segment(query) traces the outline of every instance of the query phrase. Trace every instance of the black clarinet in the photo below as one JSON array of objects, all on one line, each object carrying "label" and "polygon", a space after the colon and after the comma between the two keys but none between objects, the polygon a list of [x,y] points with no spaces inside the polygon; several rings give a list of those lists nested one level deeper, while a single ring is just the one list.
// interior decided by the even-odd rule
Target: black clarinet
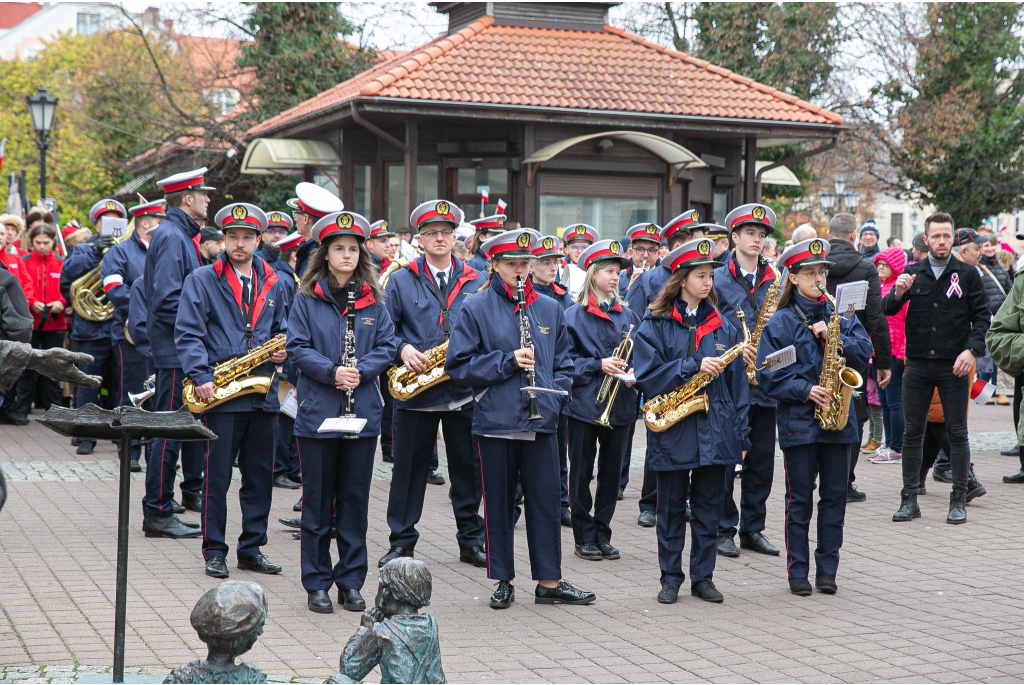
[{"label": "black clarinet", "polygon": [[[355,281],[350,281],[348,285],[345,342],[344,352],[341,361],[342,366],[354,369],[356,365],[355,348],[356,343],[354,330],[355,324]],[[349,386],[346,390],[345,418],[354,418],[354,388]]]},{"label": "black clarinet", "polygon": [[[529,327],[529,321],[526,310],[525,284],[523,279],[517,276],[517,294],[519,313],[520,339],[520,347],[534,351]],[[527,420],[538,420],[542,418],[538,407],[536,391],[528,391],[529,413]],[[536,386],[536,374],[533,368],[526,372],[529,386]]]}]

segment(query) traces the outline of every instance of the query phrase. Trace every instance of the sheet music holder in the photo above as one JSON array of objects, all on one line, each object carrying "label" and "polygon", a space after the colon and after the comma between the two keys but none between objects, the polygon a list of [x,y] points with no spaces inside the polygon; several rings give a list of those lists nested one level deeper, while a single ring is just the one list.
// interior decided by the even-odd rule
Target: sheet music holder
[{"label": "sheet music holder", "polygon": [[331,418],[325,419],[318,429],[317,433],[334,433],[357,434],[362,431],[368,420],[351,416],[343,416],[341,417]]},{"label": "sheet music holder", "polygon": [[865,308],[868,289],[868,282],[864,280],[837,285],[835,297],[836,301],[835,310],[841,313],[846,313],[852,305],[854,311],[859,311]]}]

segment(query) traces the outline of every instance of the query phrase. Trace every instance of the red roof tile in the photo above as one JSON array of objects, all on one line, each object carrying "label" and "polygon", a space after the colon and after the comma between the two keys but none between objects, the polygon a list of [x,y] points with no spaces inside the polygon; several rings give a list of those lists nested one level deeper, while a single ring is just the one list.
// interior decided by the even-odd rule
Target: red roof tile
[{"label": "red roof tile", "polygon": [[42,9],[42,4],[31,2],[0,2],[0,29],[11,29],[35,13]]},{"label": "red roof tile", "polygon": [[409,52],[386,61],[250,129],[249,136],[262,134],[339,106],[358,97],[380,97],[504,105],[517,105],[747,119],[829,125],[842,123],[842,117],[830,111],[701,60],[648,41],[608,25],[603,33],[493,25],[493,18],[485,17],[450,35],[443,36]]}]

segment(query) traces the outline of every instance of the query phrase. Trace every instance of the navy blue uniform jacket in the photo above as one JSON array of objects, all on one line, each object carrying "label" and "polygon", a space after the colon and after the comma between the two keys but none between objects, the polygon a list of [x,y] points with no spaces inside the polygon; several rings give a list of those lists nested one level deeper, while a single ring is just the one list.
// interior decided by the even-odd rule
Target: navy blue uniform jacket
[{"label": "navy blue uniform jacket", "polygon": [[[792,305],[779,309],[766,325],[758,349],[757,365],[761,366],[766,356],[791,345],[796,348],[796,363],[775,371],[761,370],[756,373],[760,387],[779,402],[776,414],[780,447],[784,449],[792,446],[819,443],[844,444],[858,441],[858,433],[853,403],[850,407],[850,418],[843,431],[824,431],[814,418],[815,403],[806,400],[812,386],[818,384],[823,362],[823,343],[810,332],[807,326],[819,321],[827,322],[834,308],[827,301],[813,302],[794,293]],[[846,365],[856,369],[866,368],[873,349],[865,329],[856,316],[843,320],[840,329]],[[791,309],[798,305],[807,316],[807,324]]]},{"label": "navy blue uniform jacket", "polygon": [[469,259],[467,261],[471,268],[486,276],[487,272],[487,268],[489,260],[485,258],[482,252],[479,251]]},{"label": "navy blue uniform jacket", "polygon": [[[747,327],[753,333],[767,292],[774,279],[773,272],[768,268],[765,257],[759,257],[758,269],[755,278],[755,287],[751,291],[744,277],[734,256],[723,266],[717,267],[714,272],[714,284],[718,297],[717,308],[738,331],[742,329],[736,314],[737,307],[741,307],[744,314]],[[767,407],[775,407],[778,401],[768,396],[759,386],[750,386],[751,404]]]},{"label": "navy blue uniform jacket", "polygon": [[[572,345],[571,356],[574,366],[572,397],[564,412],[575,419],[592,423],[601,416],[606,406],[606,401],[598,405],[595,401],[602,382],[607,377],[601,368],[601,359],[611,356],[622,340],[622,334],[632,325],[636,326],[630,336],[635,338],[641,319],[635,312],[617,303],[607,311],[602,310],[594,296],[590,294],[587,306],[575,304],[565,314],[567,328]],[[627,425],[636,421],[637,391],[622,384],[618,391],[609,421],[614,426]]]},{"label": "navy blue uniform jacket", "polygon": [[[702,391],[708,395],[710,407],[708,414],[697,411],[662,433],[648,431],[648,467],[655,471],[685,470],[710,465],[739,463],[748,428],[749,388],[740,356]],[[705,300],[699,305],[693,332],[685,323],[679,309],[685,306],[677,302],[669,315],[646,314],[636,336],[634,356],[635,375],[646,399],[672,391],[690,380],[699,370],[704,356],[718,357],[742,340],[742,335]],[[691,336],[694,336],[694,354],[690,353]]]},{"label": "navy blue uniform jacket", "polygon": [[[520,388],[528,386],[527,375],[515,362],[514,351],[520,348],[520,333],[515,291],[510,288],[495,274],[482,291],[466,301],[452,331],[444,369],[455,383],[471,388],[476,399],[472,430],[475,435],[495,435],[523,432],[556,433],[561,411],[568,398],[551,394],[538,394],[537,403],[542,419],[528,422],[528,396]],[[569,391],[572,384],[573,367],[569,355],[570,343],[561,306],[551,299],[537,295],[528,280],[525,288],[531,339],[534,347],[536,384],[540,387]]]},{"label": "navy blue uniform jacket", "polygon": [[[245,354],[279,334],[286,332],[288,310],[287,295],[276,273],[257,257],[253,259],[253,285],[252,340],[247,342],[245,335],[245,321],[242,311],[242,285],[223,252],[213,263],[196,270],[185,279],[176,319],[175,336],[180,367],[197,386],[214,380],[213,371],[216,364]],[[250,375],[273,377],[271,389],[265,398],[257,394],[243,395],[207,410],[211,412],[265,411],[276,412],[280,409],[274,363],[267,362],[253,370]]]},{"label": "navy blue uniform jacket", "polygon": [[150,306],[147,325],[155,368],[180,368],[175,339],[175,322],[183,285],[186,277],[200,266],[199,252],[192,238],[199,233],[199,225],[179,207],[169,207],[163,221],[151,232],[152,238],[146,257],[144,282],[146,300]]},{"label": "navy blue uniform jacket", "polygon": [[[80,277],[100,264],[101,257],[100,250],[94,237],[87,242],[80,243],[72,248],[61,271],[61,282],[67,284],[69,289],[71,282]],[[95,341],[110,340],[112,323],[108,320],[100,322],[90,321],[76,314],[73,321],[70,339],[76,341]]]},{"label": "navy blue uniform jacket", "polygon": [[[421,256],[392,274],[387,284],[385,301],[395,329],[396,356],[393,363],[401,365],[400,352],[408,343],[421,353],[440,344],[447,338],[440,303],[436,295],[436,284],[425,262],[425,257]],[[486,278],[467,264],[453,257],[452,280],[444,296],[448,314],[448,334],[457,319],[463,305],[470,296],[486,285]],[[447,381],[436,385],[408,401],[395,400],[396,409],[409,409],[433,407],[465,399],[470,395],[471,389]]]},{"label": "navy blue uniform jacket", "polygon": [[103,279],[103,286],[108,299],[115,308],[113,316],[111,333],[114,343],[124,342],[124,331],[128,316],[131,292],[134,284],[142,277],[144,271],[147,248],[134,231],[129,238],[111,247],[103,257],[101,272]]},{"label": "navy blue uniform jacket", "polygon": [[278,274],[282,286],[288,294],[287,301],[290,304],[297,290],[298,284],[294,269],[281,257],[280,251],[271,250],[265,246],[256,254]]},{"label": "navy blue uniform jacket", "polygon": [[558,283],[553,282],[550,286],[539,285],[535,281],[533,285],[535,290],[538,294],[546,296],[558,302],[562,306],[563,310],[567,310],[574,305],[567,288]]},{"label": "navy blue uniform jacket", "polygon": [[[294,435],[309,438],[335,439],[340,436],[336,433],[318,434],[317,430],[325,419],[342,415],[346,394],[334,386],[334,371],[341,362],[344,351],[347,309],[339,310],[330,292],[327,278],[314,285],[314,296],[297,294],[289,314],[287,350],[291,361],[300,370],[296,386],[299,407],[294,426]],[[384,304],[376,302],[368,286],[364,284],[361,295],[355,301],[356,366],[361,381],[354,392],[354,412],[357,417],[368,421],[357,437],[374,437],[379,435],[383,403],[377,379],[395,357],[394,327]]]},{"label": "navy blue uniform jacket", "polygon": [[147,328],[148,305],[145,298],[145,291],[143,277],[139,277],[132,288],[129,299],[128,330],[137,351],[146,358],[149,372],[151,376],[154,370],[150,343]]},{"label": "navy blue uniform jacket", "polygon": [[642,318],[650,305],[660,292],[672,274],[666,266],[659,265],[641,274],[629,289],[626,298],[629,307]]}]

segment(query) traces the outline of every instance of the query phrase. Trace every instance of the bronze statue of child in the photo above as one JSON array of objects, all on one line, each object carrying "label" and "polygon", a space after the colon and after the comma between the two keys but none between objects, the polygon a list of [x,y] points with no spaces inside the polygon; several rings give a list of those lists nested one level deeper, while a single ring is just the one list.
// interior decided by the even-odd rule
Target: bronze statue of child
[{"label": "bronze statue of child", "polygon": [[263,588],[258,584],[246,581],[227,580],[210,590],[198,601],[191,614],[191,624],[208,647],[207,659],[193,661],[171,671],[163,683],[267,683],[266,676],[259,668],[245,663],[235,664],[235,658],[249,651],[262,633],[267,614],[267,600]]},{"label": "bronze statue of child", "polygon": [[330,677],[328,683],[359,683],[375,666],[380,665],[382,683],[447,683],[441,664],[437,625],[433,616],[418,613],[419,609],[429,605],[432,591],[431,575],[425,562],[401,556],[389,562],[380,570],[376,606],[367,609],[362,616],[360,629],[350,639],[340,657],[340,672]]}]

